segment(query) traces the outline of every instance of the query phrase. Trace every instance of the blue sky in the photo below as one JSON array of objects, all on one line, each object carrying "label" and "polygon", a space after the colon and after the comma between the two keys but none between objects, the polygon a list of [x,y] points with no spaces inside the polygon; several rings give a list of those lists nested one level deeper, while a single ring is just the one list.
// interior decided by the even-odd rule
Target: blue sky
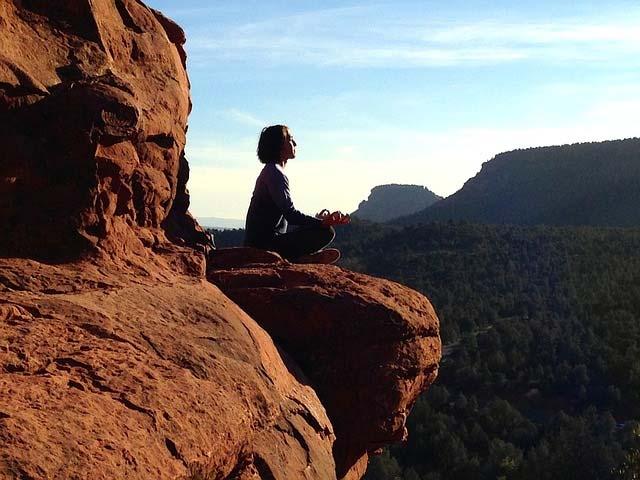
[{"label": "blue sky", "polygon": [[187,32],[188,64],[194,107],[190,120],[187,153],[191,168],[191,210],[195,215],[243,219],[260,166],[254,152],[261,127],[275,123],[289,124],[298,142],[298,156],[286,166],[296,207],[311,214],[325,208],[352,212],[375,184],[408,183],[424,185],[444,197],[456,191],[481,168],[481,164],[503,151],[519,148],[638,136],[637,119],[640,103],[640,1],[547,1],[529,2],[497,1],[404,2],[270,1],[151,0],[146,3],[177,21]]}]

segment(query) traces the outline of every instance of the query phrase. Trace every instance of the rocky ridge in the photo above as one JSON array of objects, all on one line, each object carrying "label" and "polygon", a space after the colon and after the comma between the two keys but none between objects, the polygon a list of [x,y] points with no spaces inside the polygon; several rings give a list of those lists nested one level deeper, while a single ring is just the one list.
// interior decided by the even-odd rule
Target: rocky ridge
[{"label": "rocky ridge", "polygon": [[478,223],[526,225],[636,227],[640,225],[640,210],[636,207],[640,201],[640,138],[521,149],[502,153],[482,165],[480,172],[466,182],[460,190],[443,200],[417,213],[396,219],[392,223],[404,225],[454,220]]},{"label": "rocky ridge", "polygon": [[40,0],[8,0],[0,3],[0,119],[3,150],[0,166],[0,218],[7,232],[0,240],[0,478],[84,478],[357,479],[364,473],[368,453],[404,436],[404,419],[417,395],[434,380],[440,356],[438,321],[427,299],[403,286],[332,267],[294,266],[269,253],[248,250],[214,251],[209,257],[207,237],[189,213],[188,166],[184,153],[190,99],[181,28],[137,0],[75,0],[54,5]]}]

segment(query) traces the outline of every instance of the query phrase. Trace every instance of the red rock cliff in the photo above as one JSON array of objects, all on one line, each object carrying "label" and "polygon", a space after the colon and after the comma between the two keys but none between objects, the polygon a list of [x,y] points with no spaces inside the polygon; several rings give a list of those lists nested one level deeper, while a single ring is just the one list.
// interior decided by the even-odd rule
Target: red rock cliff
[{"label": "red rock cliff", "polygon": [[190,106],[181,28],[137,0],[0,0],[0,221],[4,227],[0,251],[0,478],[150,478],[305,479],[361,478],[369,452],[404,436],[404,420],[417,395],[435,379],[440,353],[437,318],[426,298],[400,285],[331,267],[293,266],[273,256],[247,251],[213,252],[205,278],[204,233],[188,213],[188,166],[184,154],[186,124]]},{"label": "red rock cliff", "polygon": [[150,247],[161,242],[158,229],[163,223],[185,223],[184,217],[176,221],[168,215],[174,206],[183,216],[188,207],[185,189],[188,173],[183,154],[188,113],[190,109],[189,85],[185,69],[184,34],[178,26],[158,13],[133,0],[67,0],[53,3],[45,0],[2,0],[0,8],[0,142],[3,151],[0,166],[0,221],[13,235],[2,235],[0,246],[12,254],[59,258],[100,247],[104,250],[119,249],[125,243],[144,243]]}]

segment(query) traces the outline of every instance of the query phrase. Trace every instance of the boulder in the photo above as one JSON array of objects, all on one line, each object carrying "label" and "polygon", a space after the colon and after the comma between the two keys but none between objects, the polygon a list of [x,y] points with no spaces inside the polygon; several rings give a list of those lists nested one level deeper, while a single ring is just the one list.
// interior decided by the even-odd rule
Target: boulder
[{"label": "boulder", "polygon": [[148,268],[145,276],[138,269],[124,270],[101,261],[53,266],[25,259],[0,259],[0,479],[88,478],[167,479],[180,478],[331,479],[336,477],[332,449],[334,434],[322,404],[297,365],[275,347],[269,335],[206,279],[172,274],[169,268]]},{"label": "boulder", "polygon": [[[310,379],[328,413],[336,433],[334,453],[339,478],[350,475],[352,468],[363,474],[362,465],[367,455],[390,443],[403,440],[406,435],[405,422],[410,409],[419,395],[435,380],[441,355],[438,319],[429,301],[421,294],[397,283],[326,265],[294,265],[285,261],[260,265],[251,262],[248,266],[237,265],[233,268],[209,268],[208,278],[262,326],[287,353],[291,355]],[[249,250],[247,260],[253,258]]]}]

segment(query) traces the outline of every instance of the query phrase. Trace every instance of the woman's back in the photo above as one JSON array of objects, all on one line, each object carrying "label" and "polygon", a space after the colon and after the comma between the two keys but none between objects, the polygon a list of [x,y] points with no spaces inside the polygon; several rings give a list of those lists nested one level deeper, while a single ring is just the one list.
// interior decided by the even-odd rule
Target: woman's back
[{"label": "woman's back", "polygon": [[272,193],[284,190],[285,185],[288,191],[288,180],[280,166],[274,163],[268,163],[263,168],[257,179],[246,218],[245,227],[245,245],[258,248],[268,248],[274,235],[285,233],[287,228],[287,222],[280,208],[277,204]]}]

